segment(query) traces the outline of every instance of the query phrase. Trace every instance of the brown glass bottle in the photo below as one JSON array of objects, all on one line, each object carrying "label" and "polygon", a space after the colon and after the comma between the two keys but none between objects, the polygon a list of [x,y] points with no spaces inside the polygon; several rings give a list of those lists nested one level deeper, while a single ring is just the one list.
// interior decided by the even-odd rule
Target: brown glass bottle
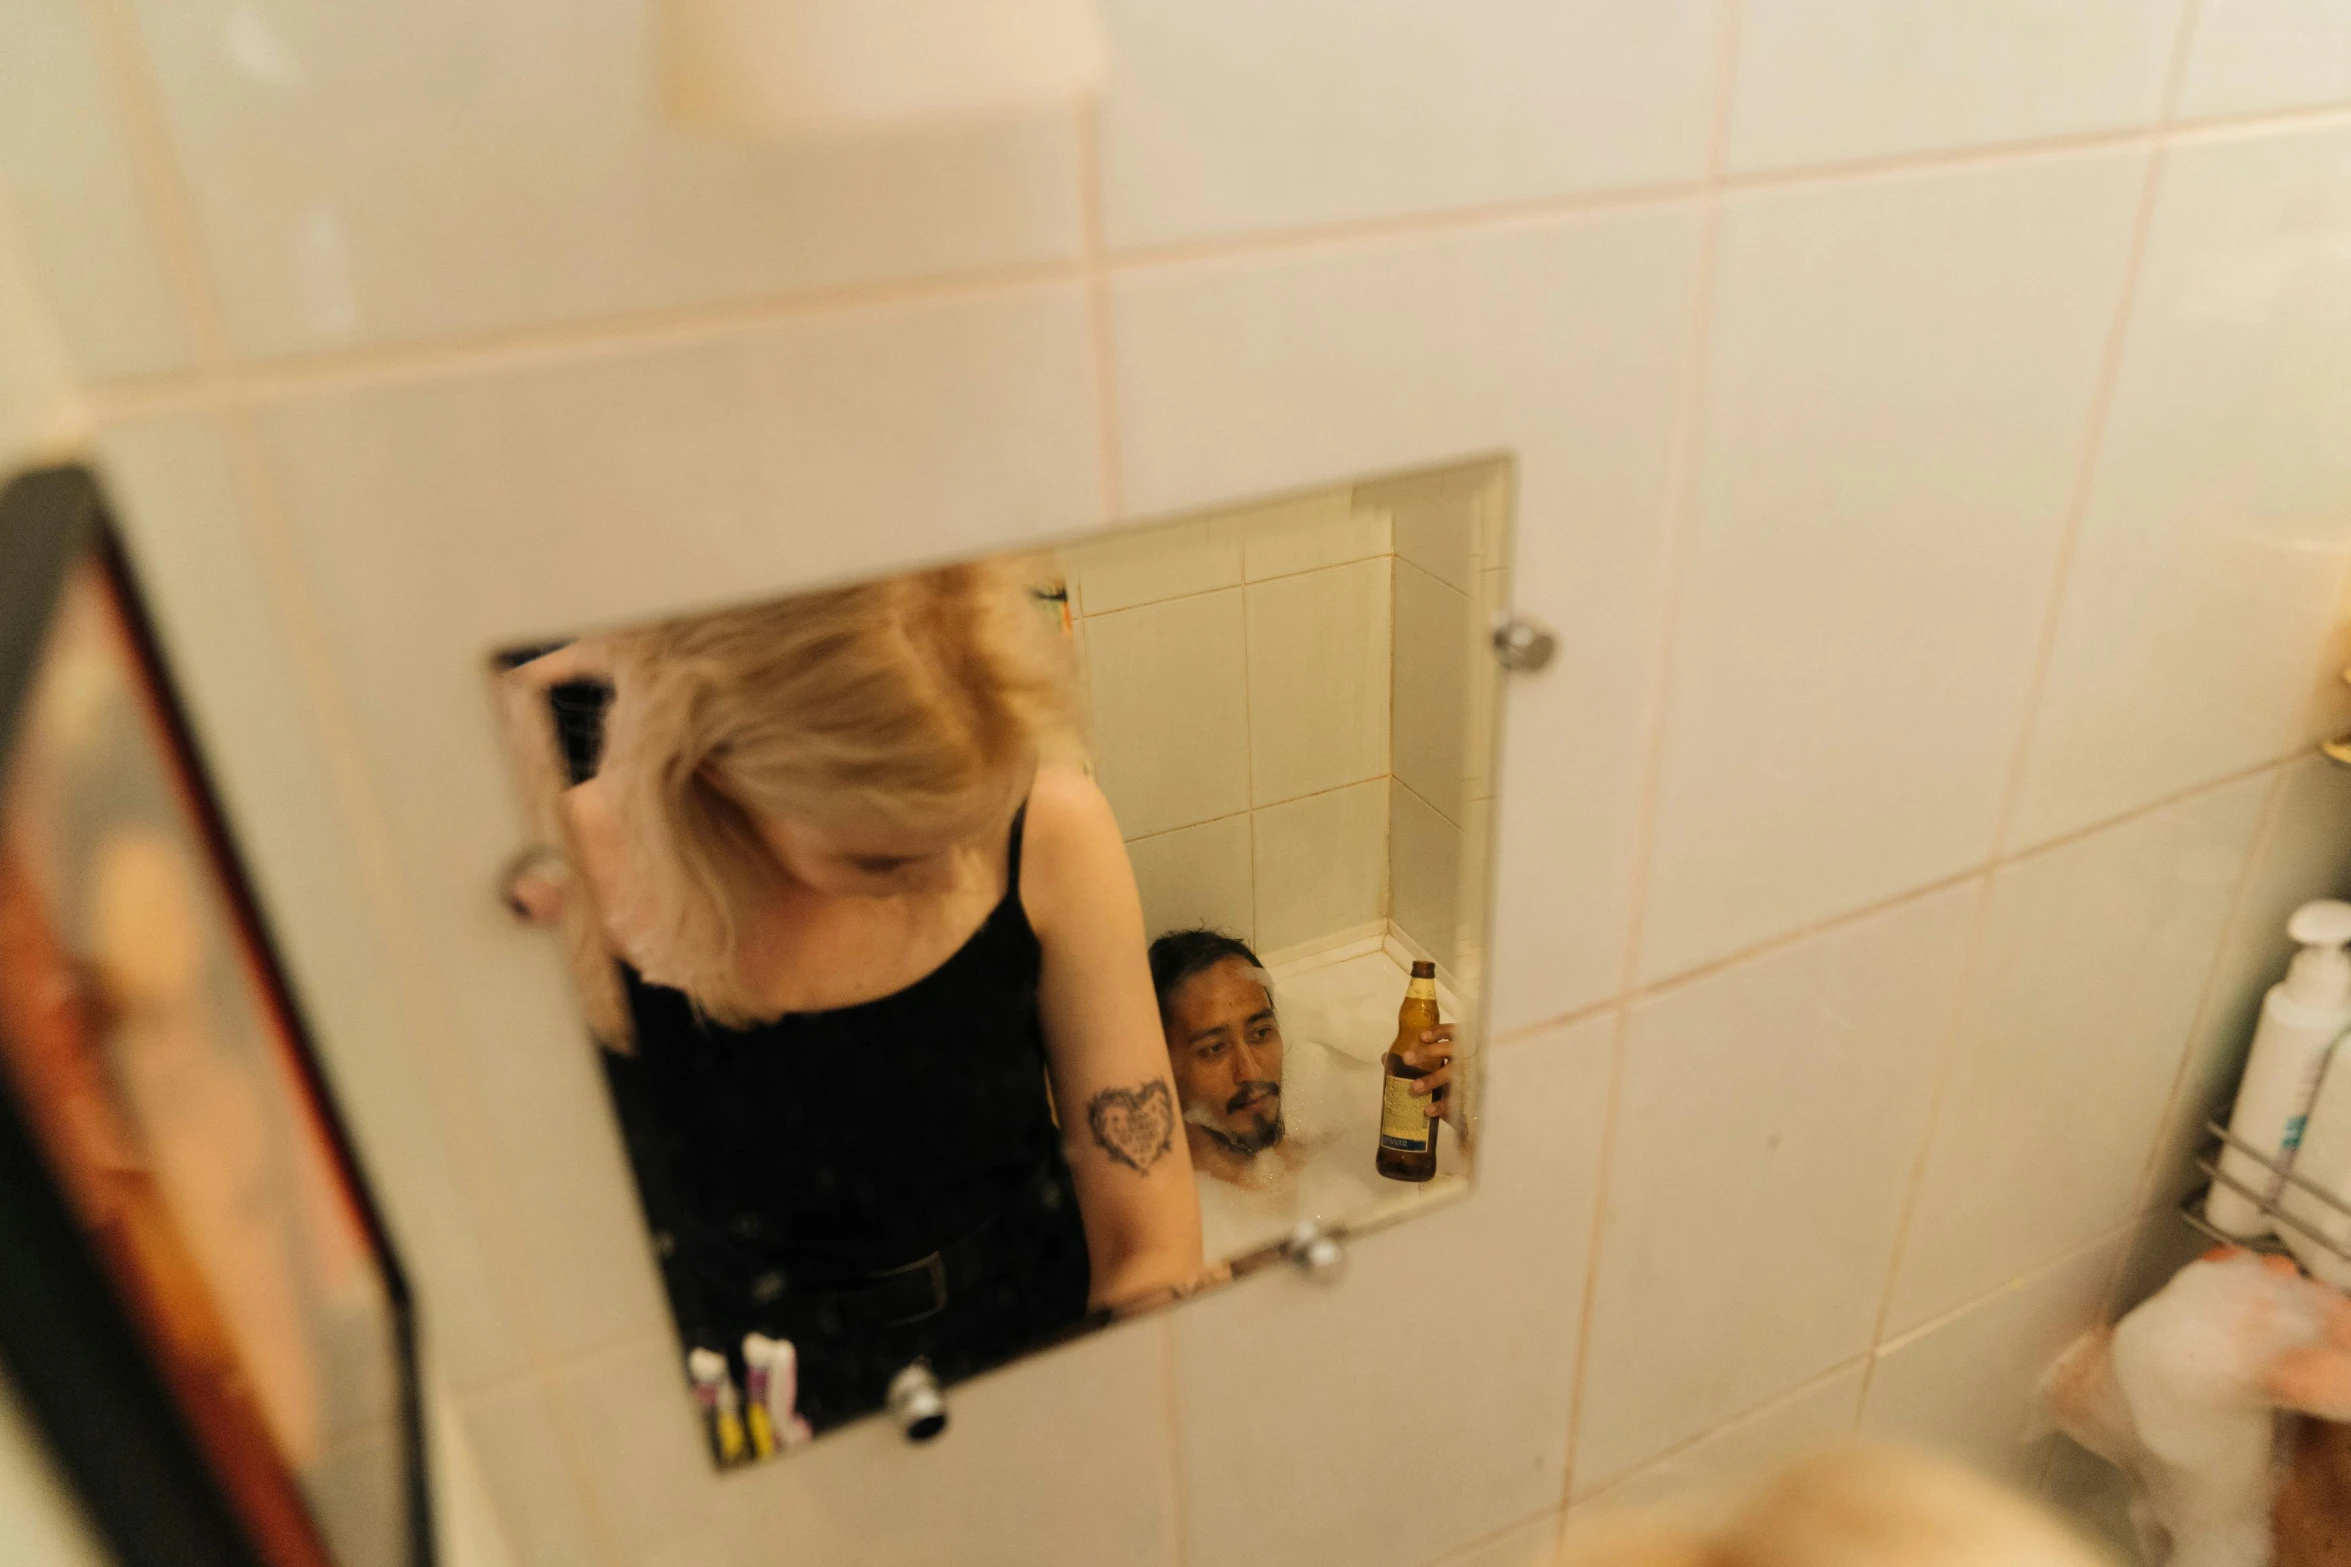
[{"label": "brown glass bottle", "polygon": [[1384,1075],[1380,1130],[1375,1163],[1379,1175],[1400,1181],[1425,1182],[1436,1174],[1439,1121],[1426,1113],[1429,1100],[1411,1095],[1407,1085],[1430,1070],[1409,1065],[1401,1057],[1406,1048],[1417,1046],[1423,1033],[1434,1030],[1440,1022],[1433,963],[1416,960],[1399,1013],[1398,1032],[1389,1052],[1383,1056]]}]

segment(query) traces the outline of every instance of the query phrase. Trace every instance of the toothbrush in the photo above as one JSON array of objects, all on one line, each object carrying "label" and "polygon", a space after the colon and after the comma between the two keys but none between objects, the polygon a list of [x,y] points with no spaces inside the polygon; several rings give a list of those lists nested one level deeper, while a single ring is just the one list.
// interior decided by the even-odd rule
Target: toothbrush
[{"label": "toothbrush", "polygon": [[751,1447],[755,1456],[764,1458],[773,1454],[777,1447],[775,1428],[770,1409],[772,1340],[755,1332],[745,1335],[742,1347],[746,1369],[745,1412]]},{"label": "toothbrush", "polygon": [[710,1431],[721,1464],[739,1463],[746,1455],[747,1443],[740,1412],[740,1397],[731,1380],[724,1357],[714,1350],[698,1347],[687,1354],[688,1371],[696,1399]]}]

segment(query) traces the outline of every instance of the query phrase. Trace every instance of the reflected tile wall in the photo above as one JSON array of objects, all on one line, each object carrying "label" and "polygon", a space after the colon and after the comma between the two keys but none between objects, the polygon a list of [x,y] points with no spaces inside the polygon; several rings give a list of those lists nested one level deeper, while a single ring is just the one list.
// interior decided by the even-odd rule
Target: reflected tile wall
[{"label": "reflected tile wall", "polygon": [[[619,6],[25,0],[0,65],[0,187],[46,317],[105,426],[100,448],[237,820],[434,1322],[433,1341],[517,1558],[628,1567],[688,1561],[1352,1562],[1517,1564],[1568,1501],[1705,1481],[1858,1418],[2002,1466],[2034,1363],[2113,1299],[2127,1233],[2150,1271],[2195,1122],[2224,1094],[2292,901],[2351,888],[2351,784],[2299,753],[2344,636],[2343,307],[2351,56],[2332,0],[1903,4],[1558,4],[1106,3],[1117,68],[1092,132],[1081,116],[827,146],[715,142],[671,133],[647,109],[640,10]],[[1090,659],[1156,653],[1182,615],[1184,761],[1097,717],[1105,772],[1165,918],[1263,921],[1256,814],[1294,808],[1390,841],[1386,915],[1442,925],[1447,803],[1418,792],[1428,694],[1401,680],[1383,764],[1316,794],[1258,799],[1242,642],[1281,584],[1384,560],[1399,650],[1477,589],[1412,507],[1315,502],[1358,481],[1500,453],[1516,460],[1516,607],[1560,632],[1554,667],[1505,686],[1487,1175],[1464,1204],[1383,1236],[1337,1293],[1264,1282],[972,1391],[970,1429],[919,1455],[864,1436],[720,1485],[697,1465],[611,1140],[592,1124],[557,974],[502,926],[485,891],[516,832],[471,670],[492,642],[1143,517],[1299,496],[1247,542],[1201,528],[1179,564],[1080,582]],[[1978,1079],[2031,1099],[2127,1084],[2131,1124],[2080,1149],[2097,1202],[2012,1254],[1953,1192],[2062,1129],[2064,1103],[1989,1117]],[[1985,910],[1904,958],[1899,1082],[1855,1046],[1839,959],[1945,907]],[[1379,1479],[1397,1321],[1433,1348],[1404,1393],[1438,1480],[1409,1495]],[[1792,1192],[1735,1288],[1705,1294],[1722,1192]],[[2162,1016],[2133,961],[2063,913],[2161,903]],[[1821,1129],[1869,1128],[1867,1194],[1822,1176]],[[1951,1277],[1896,1259],[1901,1225],[1954,1236]],[[1695,1297],[1723,1316],[1713,1344],[1647,1345]],[[1721,1089],[1767,1067],[1816,1086],[1803,1100]],[[2235,855],[2240,897],[2165,870]],[[1956,1089],[1937,1118],[1905,1097],[1946,1068]],[[1715,1133],[1664,1159],[1691,1116]]]}]

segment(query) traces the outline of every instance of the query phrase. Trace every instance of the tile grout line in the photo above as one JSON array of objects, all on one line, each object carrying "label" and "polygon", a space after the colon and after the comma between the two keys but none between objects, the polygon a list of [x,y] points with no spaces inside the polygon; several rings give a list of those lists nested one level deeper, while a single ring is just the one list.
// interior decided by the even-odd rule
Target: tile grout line
[{"label": "tile grout line", "polygon": [[[1389,558],[1385,555],[1371,554],[1330,561],[1321,564],[1193,590],[1073,616],[1074,620],[1101,620],[1177,603],[1182,603],[1277,582],[1293,581],[1323,572],[1336,571]],[[1081,549],[1090,541],[1081,539],[1061,549]],[[1123,539],[1128,535],[1112,535]]]},{"label": "tile grout line", "polygon": [[1179,1358],[1171,1312],[1160,1312],[1158,1325],[1161,1349],[1159,1370],[1162,1380],[1162,1401],[1167,1421],[1167,1457],[1163,1479],[1163,1497],[1168,1508],[1168,1542],[1172,1567],[1188,1567],[1191,1561],[1182,1442],[1183,1424]]},{"label": "tile grout line", "polygon": [[[415,1057],[451,1142],[467,1196],[495,1232],[494,1288],[526,1329],[525,1369],[547,1375],[550,1362],[544,1352],[546,1307],[539,1283],[526,1262],[526,1232],[473,1101],[463,1067],[447,1057],[455,1025],[440,1004],[428,948],[400,869],[397,849],[377,806],[361,740],[332,667],[325,634],[308,599],[250,413],[240,412],[226,419],[251,541],[260,556],[273,607],[300,652],[300,681],[325,750],[339,810],[360,862],[368,902],[393,956],[403,1011],[417,1020]],[[567,1469],[583,1492],[600,1548],[617,1557],[591,1471],[568,1426],[558,1434]]]},{"label": "tile grout line", "polygon": [[1620,1005],[1634,1008],[1705,980],[1956,888],[1977,877],[1998,874],[2210,793],[2234,786],[2268,772],[2288,770],[2312,754],[2309,746],[2299,745],[2290,752],[2161,797],[1998,860],[1985,860],[1930,882],[1919,884],[1871,903],[1841,911],[1697,965],[1563,1011],[1509,1027],[1491,1042],[1505,1044],[1573,1025]]},{"label": "tile grout line", "polygon": [[[417,1023],[417,1061],[431,1099],[447,1127],[471,1198],[489,1197],[483,1217],[506,1234],[500,1252],[519,1258],[522,1225],[509,1206],[505,1184],[457,1071],[434,1042],[451,1038],[451,1021],[438,1003],[429,956],[400,876],[398,856],[368,780],[365,750],[332,663],[328,642],[310,598],[250,407],[230,406],[223,419],[247,543],[257,554],[268,599],[298,657],[297,681],[320,737],[337,806],[359,862],[365,900],[390,950],[402,1012]],[[204,259],[193,203],[185,190],[136,20],[123,11],[124,0],[87,0],[102,58],[131,131],[132,160],[145,206],[205,376],[229,373],[231,346],[216,288]],[[521,1376],[544,1377],[544,1305],[530,1271],[492,1261],[493,1290],[529,1331]],[[559,1433],[567,1472],[582,1494],[597,1547],[609,1559],[618,1555],[586,1460],[568,1433]],[[421,1326],[428,1346],[433,1330],[428,1312]]]},{"label": "tile grout line", "polygon": [[[190,375],[203,385],[226,383],[236,374],[224,317],[199,237],[200,225],[183,187],[168,121],[152,83],[152,72],[135,16],[128,12],[128,0],[84,0],[82,9],[91,26],[102,72],[123,128],[139,205],[197,364]],[[104,382],[85,387],[95,417],[104,419]]]},{"label": "tile grout line", "polygon": [[1249,834],[1251,928],[1249,945],[1255,949],[1264,949],[1264,929],[1258,869],[1261,857],[1259,807],[1256,798],[1254,704],[1249,607],[1246,578],[1246,557],[1243,553],[1244,582],[1232,591],[1238,592],[1240,613],[1241,693],[1243,697],[1242,745]]},{"label": "tile grout line", "polygon": [[1122,519],[1125,509],[1122,432],[1119,414],[1111,306],[1103,264],[1105,246],[1098,107],[1090,98],[1075,109],[1073,130],[1077,149],[1082,241],[1082,273],[1095,394],[1099,452],[1102,522],[1106,525]]},{"label": "tile grout line", "polygon": [[1571,1503],[1583,1428],[1598,1282],[1606,1238],[1615,1148],[1623,1109],[1621,1099],[1629,1067],[1631,1020],[1629,1011],[1618,1008],[1609,1046],[1609,1074],[1605,1091],[1603,1129],[1595,1159],[1597,1171],[1586,1250],[1564,1459],[1556,1493],[1562,1510]]},{"label": "tile grout line", "polygon": [[1841,1359],[1825,1369],[1759,1401],[1738,1410],[1640,1461],[1631,1469],[1569,1504],[1570,1509],[1609,1504],[1610,1495],[1667,1463],[1686,1456],[1713,1439],[1752,1422],[1758,1421],[1832,1384],[1839,1377],[1862,1367],[1871,1353],[1865,1350]]},{"label": "tile grout line", "polygon": [[1464,1557],[1500,1542],[1519,1530],[1538,1522],[1560,1510],[1554,1506],[1544,1506],[1519,1514],[1501,1526],[1486,1530],[1454,1546],[1447,1548],[1426,1563],[1424,1567],[1449,1567]]},{"label": "tile grout line", "polygon": [[2089,406],[2086,410],[2074,480],[2069,490],[2030,677],[2024,696],[2022,720],[1995,822],[1991,857],[2001,859],[2016,828],[2041,727],[2042,711],[2067,608],[2074,567],[2109,430],[2167,162],[2161,132],[2168,124],[2184,78],[2197,16],[2197,0],[2186,0],[2178,22],[2158,108],[2155,140],[2143,174],[2118,291]]},{"label": "tile grout line", "polygon": [[2129,1239],[2142,1220],[2135,1216],[2104,1228],[2088,1240],[2067,1247],[2021,1270],[1999,1283],[1873,1347],[1867,1354],[1874,1360],[1895,1354],[2017,1291],[2031,1285],[2095,1252],[2098,1248]]},{"label": "tile grout line", "polygon": [[1697,477],[1705,428],[1716,296],[1725,217],[1722,184],[1742,22],[1741,0],[1725,0],[1702,219],[1679,358],[1664,494],[1660,497],[1664,542],[1655,572],[1659,590],[1657,629],[1650,652],[1640,741],[1641,770],[1636,787],[1631,856],[1624,876],[1627,900],[1615,994],[1628,1005],[1637,984],[1645,928],[1670,717],[1674,657],[1697,508]]},{"label": "tile grout line", "polygon": [[1713,197],[1792,192],[1899,177],[1960,173],[2105,150],[2324,128],[2351,121],[2351,104],[2334,104],[1859,161],[1575,193],[1510,203],[1360,220],[1088,257],[780,291],[746,300],[437,337],[231,365],[222,375],[171,373],[104,380],[87,387],[94,418],[103,423],[252,402],[280,401],[384,385],[451,378],[702,342],[810,318],[978,298],[1053,283],[1093,284],[1132,272],[1357,249],[1407,240],[1469,236],[1579,217],[1636,212],[1704,202]]},{"label": "tile grout line", "polygon": [[1971,880],[2025,865],[2093,838],[2275,770],[2291,767],[2312,753],[2309,746],[2297,745],[2292,751],[2176,791],[1998,859],[1987,859],[1864,905],[1846,909],[1725,954],[1552,1017],[1512,1027],[1509,1037],[1558,1026],[1614,1005],[1636,1006],[1693,984],[1955,888]]},{"label": "tile grout line", "polygon": [[[2154,1217],[2155,1185],[2167,1137],[2182,1106],[2196,1046],[2217,1002],[2227,959],[2244,933],[2242,927],[2261,868],[2274,842],[2284,810],[2291,769],[2282,765],[2272,776],[2210,963],[2184,1038],[2172,1083],[2134,1191],[2133,1215],[2142,1219]],[[2109,1309],[2114,1309],[2113,1292],[2119,1290],[2124,1266],[2120,1263],[2110,1284]]]},{"label": "tile grout line", "polygon": [[1391,771],[1387,776],[1394,780],[1395,784],[1448,826],[1463,834],[1466,840],[1467,827],[1455,819],[1400,776]]},{"label": "tile grout line", "polygon": [[1962,1055],[1967,1004],[1979,975],[1992,912],[1995,873],[1988,869],[1976,873],[1975,903],[1947,1015],[1943,1021],[1927,1108],[1907,1177],[1869,1339],[1870,1350],[1857,1406],[1857,1421],[1866,1412],[1878,1361],[1886,1346],[1887,1327],[1893,1311],[1928,1170],[1941,1133],[1941,1120]]},{"label": "tile grout line", "polygon": [[1632,1023],[1628,994],[1637,968],[1652,847],[1681,587],[1695,502],[1695,471],[1704,422],[1712,317],[1723,220],[1722,187],[1743,23],[1743,0],[1721,0],[1701,226],[1681,344],[1663,509],[1665,543],[1657,568],[1661,596],[1642,739],[1644,757],[1635,805],[1632,863],[1627,869],[1627,907],[1603,1129],[1583,1285],[1560,1497],[1563,1509],[1571,1500],[1582,1440],[1599,1278],[1606,1240],[1613,1164],[1629,1063]]},{"label": "tile grout line", "polygon": [[91,387],[96,415],[109,424],[169,413],[288,401],[401,385],[428,384],[702,345],[810,321],[834,321],[880,311],[942,307],[1054,287],[1083,285],[1086,271],[1077,261],[1054,261],[788,291],[719,303],[639,310],[598,317],[230,363],[216,374],[171,372],[107,380]]}]

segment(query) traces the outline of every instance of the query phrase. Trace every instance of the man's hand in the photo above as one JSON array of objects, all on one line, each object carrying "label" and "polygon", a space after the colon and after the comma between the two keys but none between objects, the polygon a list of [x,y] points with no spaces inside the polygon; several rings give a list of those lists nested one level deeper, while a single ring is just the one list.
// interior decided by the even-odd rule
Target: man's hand
[{"label": "man's hand", "polygon": [[1453,1122],[1458,1131],[1459,1123],[1453,1114],[1453,1100],[1448,1090],[1451,1083],[1455,1027],[1448,1023],[1422,1033],[1417,1041],[1398,1054],[1408,1066],[1425,1069],[1425,1075],[1410,1081],[1408,1090],[1414,1097],[1425,1098],[1424,1113],[1432,1119],[1442,1118]]}]

